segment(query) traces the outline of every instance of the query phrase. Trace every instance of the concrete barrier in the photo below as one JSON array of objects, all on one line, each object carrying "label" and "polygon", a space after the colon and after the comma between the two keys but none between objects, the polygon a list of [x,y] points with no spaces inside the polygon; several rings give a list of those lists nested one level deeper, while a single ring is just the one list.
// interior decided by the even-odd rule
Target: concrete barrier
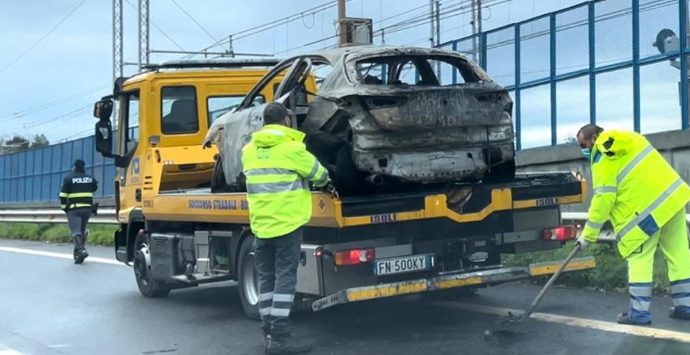
[{"label": "concrete barrier", "polygon": [[[546,147],[542,147],[522,150],[517,153],[516,160],[518,172],[531,172],[578,171],[591,182],[591,169],[586,160],[582,157],[580,147],[575,143]],[[690,130],[679,130],[650,134],[646,136],[653,146],[659,150],[685,181],[690,181]],[[591,188],[586,203],[563,206],[563,211],[570,212],[586,212],[591,196]]]}]

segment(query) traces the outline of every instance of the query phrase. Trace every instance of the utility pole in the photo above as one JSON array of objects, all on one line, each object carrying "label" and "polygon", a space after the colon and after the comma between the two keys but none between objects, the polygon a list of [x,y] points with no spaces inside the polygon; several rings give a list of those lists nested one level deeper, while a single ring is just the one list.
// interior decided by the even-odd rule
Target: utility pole
[{"label": "utility pole", "polygon": [[429,35],[430,48],[433,48],[435,45],[435,35],[434,4],[434,0],[429,0],[429,9],[430,37]]},{"label": "utility pole", "polygon": [[138,65],[140,72],[144,66],[149,64],[149,8],[149,0],[139,0],[138,5],[139,14],[138,18],[139,42],[139,52]]},{"label": "utility pole", "polygon": [[481,45],[481,38],[477,35],[481,33],[482,29],[481,23],[482,19],[481,10],[481,0],[472,0],[472,18],[471,25],[472,23],[473,41],[473,59],[475,62],[479,62],[479,53]]},{"label": "utility pole", "polygon": [[119,77],[123,77],[123,6],[123,0],[112,0],[113,41],[112,43],[113,63],[113,83]]},{"label": "utility pole", "polygon": [[338,20],[339,42],[340,46],[343,46],[347,41],[347,30],[345,21],[346,13],[346,0],[338,0]]},{"label": "utility pole", "polygon": [[234,48],[233,37],[232,35],[229,35],[228,41],[229,47],[229,53],[230,57],[234,58],[235,56]]},{"label": "utility pole", "polygon": [[[432,45],[432,47],[437,47],[441,44],[440,23],[440,0],[435,0],[434,4],[435,10],[435,15],[432,22],[436,23],[435,24],[435,45]],[[441,74],[441,62],[436,60],[436,73],[439,83],[443,82],[442,81]]]}]

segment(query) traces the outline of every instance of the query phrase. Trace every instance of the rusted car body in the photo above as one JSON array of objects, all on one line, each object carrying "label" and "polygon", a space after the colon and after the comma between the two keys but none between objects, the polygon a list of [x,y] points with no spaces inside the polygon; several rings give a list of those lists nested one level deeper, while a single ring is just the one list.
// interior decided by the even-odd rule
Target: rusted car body
[{"label": "rusted car body", "polygon": [[[490,78],[483,70],[460,53],[440,49],[396,47],[353,47],[336,49],[290,58],[280,63],[267,74],[237,109],[214,122],[206,141],[219,144],[227,183],[232,184],[241,170],[238,161],[239,149],[253,132],[261,127],[263,105],[252,106],[256,96],[278,75],[284,76],[274,95],[292,110],[296,128],[307,134],[306,147],[326,165],[340,190],[346,194],[357,194],[372,190],[387,191],[395,189],[468,180],[481,180],[487,178],[511,178],[514,174],[514,135],[511,115],[512,102],[507,92]],[[313,93],[305,83],[315,77],[319,89]],[[331,69],[326,75],[319,76],[321,68]]]}]

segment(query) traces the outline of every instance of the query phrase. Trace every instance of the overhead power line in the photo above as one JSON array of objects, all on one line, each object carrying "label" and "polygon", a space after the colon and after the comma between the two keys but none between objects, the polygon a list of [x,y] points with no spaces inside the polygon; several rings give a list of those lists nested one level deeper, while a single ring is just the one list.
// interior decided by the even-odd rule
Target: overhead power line
[{"label": "overhead power line", "polygon": [[68,19],[86,2],[86,0],[82,0],[65,16],[54,26],[47,32],[42,36],[27,49],[7,64],[1,69],[0,68],[0,73],[4,72],[7,69],[16,63],[27,55],[47,38],[56,30]]},{"label": "overhead power line", "polygon": [[[373,31],[373,37],[395,33],[428,24],[435,19],[427,11],[422,15],[413,17],[385,26]],[[460,1],[445,2],[446,8],[439,12],[440,21],[471,12],[470,0],[462,0]],[[273,53],[277,55],[289,52],[338,38],[339,34],[335,34],[322,38],[294,47]],[[483,6],[493,6],[510,1],[512,0],[488,0],[483,3]],[[413,12],[422,7],[417,7],[389,17],[383,20],[399,17],[399,15]]]},{"label": "overhead power line", "polygon": [[0,116],[0,120],[11,118],[12,119],[24,119],[28,115],[36,113],[53,107],[62,105],[71,101],[93,94],[93,93],[108,87],[112,84],[103,84],[96,87],[91,88],[57,99],[41,104],[21,110],[14,112],[5,114]]},{"label": "overhead power line", "polygon": [[[151,21],[150,20],[151,25],[167,39],[180,50],[184,51],[185,49],[181,46],[170,36],[158,26],[155,22]],[[125,0],[130,7],[132,8],[136,11],[138,11],[138,7],[131,3],[130,0]]]},{"label": "overhead power line", "polygon": [[214,41],[219,41],[190,14],[175,0],[172,0],[173,4],[179,9],[192,21],[202,30]]},{"label": "overhead power line", "polygon": [[[204,52],[217,47],[229,44],[231,40],[234,41],[246,38],[272,29],[303,18],[304,15],[311,15],[328,10],[337,6],[337,1],[329,1],[313,7],[312,7],[290,15],[255,26],[229,34],[229,35],[200,50],[199,52]],[[348,2],[351,0],[345,0]]]}]

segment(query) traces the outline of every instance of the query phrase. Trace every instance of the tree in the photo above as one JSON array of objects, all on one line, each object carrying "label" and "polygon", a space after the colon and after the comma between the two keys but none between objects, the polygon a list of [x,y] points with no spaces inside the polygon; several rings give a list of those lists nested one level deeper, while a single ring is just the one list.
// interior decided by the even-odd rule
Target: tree
[{"label": "tree", "polygon": [[31,148],[37,148],[49,146],[50,144],[49,140],[46,138],[44,134],[37,134],[39,135],[34,135],[34,136],[31,142]]},{"label": "tree", "polygon": [[11,154],[26,151],[30,149],[38,148],[43,147],[50,145],[49,141],[44,134],[34,135],[33,138],[29,139],[25,137],[18,134],[15,134],[9,139],[0,138],[0,155]]}]

